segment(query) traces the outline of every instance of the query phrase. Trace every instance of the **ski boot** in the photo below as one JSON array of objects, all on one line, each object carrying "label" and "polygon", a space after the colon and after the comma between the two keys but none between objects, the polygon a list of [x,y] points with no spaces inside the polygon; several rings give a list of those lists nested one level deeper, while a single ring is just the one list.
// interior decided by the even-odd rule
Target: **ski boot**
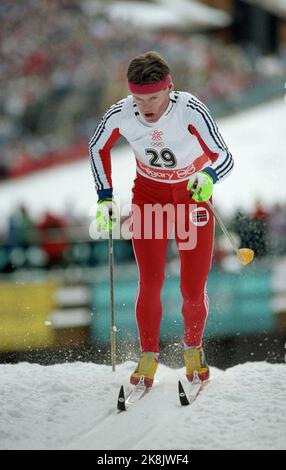
[{"label": "ski boot", "polygon": [[185,349],[184,354],[184,358],[186,370],[186,376],[189,381],[191,381],[197,376],[201,381],[205,381],[209,379],[209,367],[206,360],[203,348],[202,347],[194,348],[189,347]]},{"label": "ski boot", "polygon": [[152,387],[153,383],[154,376],[157,369],[158,363],[158,354],[151,352],[146,352],[141,355],[138,365],[132,374],[130,378],[130,383],[133,385],[137,385],[143,375],[144,378],[144,384],[147,388]]}]

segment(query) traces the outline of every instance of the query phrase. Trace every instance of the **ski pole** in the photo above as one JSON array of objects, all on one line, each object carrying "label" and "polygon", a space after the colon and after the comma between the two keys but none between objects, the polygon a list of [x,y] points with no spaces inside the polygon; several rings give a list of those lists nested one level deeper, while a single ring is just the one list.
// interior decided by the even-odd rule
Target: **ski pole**
[{"label": "ski pole", "polygon": [[238,246],[236,242],[227,229],[219,214],[217,210],[210,202],[211,201],[206,201],[206,203],[213,214],[215,218],[222,230],[225,235],[228,239],[233,249],[236,254],[238,260],[241,264],[246,265],[250,263],[253,260],[254,256],[254,252],[252,249],[246,248],[238,248]]},{"label": "ski pole", "polygon": [[110,306],[111,328],[111,359],[112,371],[115,371],[116,363],[116,331],[115,320],[114,297],[114,268],[113,245],[112,227],[109,231],[109,270],[110,292]]}]

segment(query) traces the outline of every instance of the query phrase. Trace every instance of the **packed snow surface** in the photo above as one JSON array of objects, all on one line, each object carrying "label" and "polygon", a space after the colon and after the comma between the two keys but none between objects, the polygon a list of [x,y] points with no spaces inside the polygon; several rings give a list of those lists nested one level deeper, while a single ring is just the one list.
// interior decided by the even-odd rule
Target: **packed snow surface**
[{"label": "packed snow surface", "polygon": [[117,366],[114,373],[109,366],[90,363],[70,363],[47,366],[26,363],[0,365],[0,449],[53,449],[148,450],[257,449],[286,449],[286,365],[256,362],[237,365],[225,371],[212,368],[210,382],[195,402],[189,407],[180,407],[177,391],[177,380],[182,379],[185,384],[184,369],[171,369],[163,365],[159,365],[153,390],[142,400],[125,412],[118,413],[116,409],[117,396],[121,383],[128,389],[128,377],[136,364],[129,361]]}]

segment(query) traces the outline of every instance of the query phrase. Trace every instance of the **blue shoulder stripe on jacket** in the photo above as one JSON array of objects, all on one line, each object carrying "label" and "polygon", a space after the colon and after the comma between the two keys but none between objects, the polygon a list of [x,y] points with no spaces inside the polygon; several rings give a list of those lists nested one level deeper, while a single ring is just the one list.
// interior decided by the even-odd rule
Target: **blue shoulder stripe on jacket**
[{"label": "blue shoulder stripe on jacket", "polygon": [[215,121],[212,117],[208,109],[202,102],[197,99],[193,97],[190,101],[191,102],[197,106],[204,112],[206,116],[209,120],[220,142],[224,148],[227,148],[227,146],[223,138],[218,129],[217,125]]},{"label": "blue shoulder stripe on jacket", "polygon": [[[216,123],[211,116],[207,107],[201,102],[193,97],[190,101],[191,101],[197,105],[205,115],[208,119],[210,123],[213,127],[215,134],[219,140],[223,147],[219,147],[227,152],[227,158],[218,166],[213,168],[218,174],[218,175],[226,169],[232,161],[232,167],[233,165],[233,161],[231,153],[230,153],[226,144],[222,136],[219,131],[217,126]],[[220,167],[220,171],[217,172],[217,171]],[[216,143],[218,142],[215,139]]]},{"label": "blue shoulder stripe on jacket", "polygon": [[212,118],[206,107],[199,101],[192,98],[186,106],[191,108],[197,111],[202,117],[208,129],[210,134],[214,141],[221,150],[226,151],[226,157],[223,162],[216,167],[214,166],[212,169],[217,175],[218,180],[231,169],[233,165],[233,160],[231,154],[228,149],[220,133],[219,132],[215,122]]},{"label": "blue shoulder stripe on jacket", "polygon": [[99,125],[98,125],[92,138],[89,145],[89,149],[91,160],[91,165],[94,178],[96,183],[98,187],[102,190],[104,186],[97,169],[94,160],[93,151],[93,147],[99,139],[104,131],[106,123],[110,118],[113,115],[117,113],[121,112],[123,106],[123,102],[121,101],[110,108],[103,117]]},{"label": "blue shoulder stripe on jacket", "polygon": [[94,141],[97,137],[98,134],[105,125],[108,120],[110,117],[116,110],[121,111],[123,107],[123,103],[121,104],[117,104],[112,106],[105,114],[102,118],[100,122],[96,128],[94,133],[90,141],[89,147],[93,146],[95,142]]}]

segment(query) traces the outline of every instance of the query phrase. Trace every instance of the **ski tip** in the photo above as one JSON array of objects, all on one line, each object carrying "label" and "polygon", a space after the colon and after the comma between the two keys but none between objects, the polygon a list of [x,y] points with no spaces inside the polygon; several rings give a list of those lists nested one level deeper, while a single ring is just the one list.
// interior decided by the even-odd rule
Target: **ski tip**
[{"label": "ski tip", "polygon": [[178,382],[178,388],[180,404],[183,406],[186,406],[190,404],[184,389],[180,380]]},{"label": "ski tip", "polygon": [[126,411],[125,400],[124,389],[123,385],[122,385],[119,392],[117,403],[117,410],[120,411]]}]

